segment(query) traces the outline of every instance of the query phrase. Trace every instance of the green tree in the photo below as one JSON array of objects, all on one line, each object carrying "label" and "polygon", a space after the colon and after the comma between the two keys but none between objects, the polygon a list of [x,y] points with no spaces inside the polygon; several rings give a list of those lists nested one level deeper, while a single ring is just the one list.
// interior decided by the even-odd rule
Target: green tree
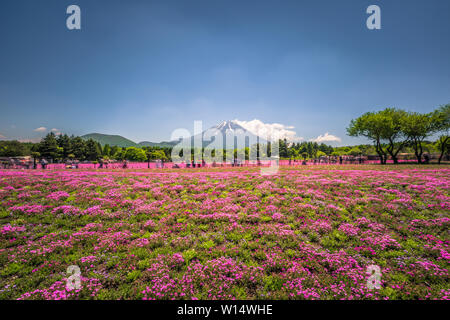
[{"label": "green tree", "polygon": [[249,147],[245,147],[244,150],[245,160],[249,160],[250,158],[250,149]]},{"label": "green tree", "polygon": [[315,154],[313,147],[313,143],[309,142],[308,142],[306,146],[308,156],[311,158],[313,158]]},{"label": "green tree", "polygon": [[56,137],[54,133],[50,131],[50,133],[46,135],[47,136],[43,138],[39,144],[38,151],[41,155],[41,157],[50,159],[54,160],[58,158],[58,145]]},{"label": "green tree", "polygon": [[127,147],[125,153],[125,159],[129,160],[130,161],[135,161],[142,162],[146,160],[147,158],[145,151],[143,149],[134,147]]},{"label": "green tree", "polygon": [[114,158],[112,159],[123,160],[123,158],[121,158],[122,152],[122,148],[121,148],[117,146],[112,146],[110,152],[110,157]]},{"label": "green tree", "polygon": [[332,146],[329,146],[323,143],[322,142],[319,146],[319,150],[323,152],[327,155],[330,155],[334,150]]},{"label": "green tree", "polygon": [[57,157],[55,158],[60,159],[65,159],[64,154],[64,148],[60,147],[57,147]]},{"label": "green tree", "polygon": [[416,156],[418,163],[423,163],[422,159],[423,151],[423,143],[425,139],[437,131],[437,127],[432,113],[423,114],[415,112],[409,112],[405,118],[403,128],[404,133],[408,138]]},{"label": "green tree", "polygon": [[448,155],[450,152],[450,140],[448,134],[447,136],[441,135],[443,136],[440,136],[436,143],[437,148],[439,149],[440,153],[438,160],[439,165],[440,164],[442,160],[444,155]]},{"label": "green tree", "polygon": [[109,144],[105,144],[103,148],[102,154],[104,154],[102,155],[108,157],[112,156],[111,149],[110,145]]},{"label": "green tree", "polygon": [[148,162],[148,168],[150,168],[150,161],[153,160],[159,159],[160,160],[167,161],[168,159],[164,150],[160,149],[159,149],[156,147],[146,147],[148,148],[144,148],[146,157]]},{"label": "green tree", "polygon": [[29,154],[30,150],[27,148],[25,144],[15,140],[11,141],[0,141],[0,156],[5,157],[24,156],[28,154]]},{"label": "green tree", "polygon": [[385,126],[382,126],[382,139],[387,141],[387,146],[386,150],[391,157],[394,163],[398,163],[398,159],[397,155],[405,146],[408,142],[408,139],[405,137],[403,128],[407,114],[404,110],[394,109],[396,108],[388,108],[384,110],[379,112],[378,111],[378,116],[382,118],[382,122]]},{"label": "green tree", "polygon": [[101,156],[101,148],[97,142],[91,139],[90,139],[86,141],[85,156],[86,159],[90,161],[98,161]]},{"label": "green tree", "polygon": [[282,139],[284,140],[279,139],[279,156],[282,158],[287,158],[288,156],[288,146],[287,141],[286,139]]},{"label": "green tree", "polygon": [[450,137],[449,133],[450,129],[450,104],[441,107],[434,112],[433,116],[435,123],[436,131],[442,133],[439,138],[437,142],[437,147],[439,148],[440,154],[438,161],[439,165],[440,164],[444,155],[450,153]]},{"label": "green tree", "polygon": [[166,161],[167,159],[166,155],[165,154],[162,150],[153,150],[150,154],[151,159],[154,160],[158,159]]},{"label": "green tree", "polygon": [[72,152],[72,149],[71,140],[69,136],[65,134],[63,135],[59,135],[57,138],[57,143],[59,148],[62,148],[61,156],[63,159],[67,159],[69,154],[73,153]]},{"label": "green tree", "polygon": [[316,156],[317,157],[319,158],[323,156],[326,156],[326,153],[322,151],[318,150]]},{"label": "green tree", "polygon": [[349,155],[356,156],[360,155],[362,153],[361,149],[357,146],[354,147],[347,152]]},{"label": "green tree", "polygon": [[41,155],[40,154],[39,152],[33,151],[35,152],[31,152],[31,155],[33,159],[33,168],[36,169],[37,167],[37,161]]},{"label": "green tree", "polygon": [[80,137],[72,137],[71,140],[71,144],[72,152],[71,152],[75,157],[76,159],[81,160],[85,160],[86,152],[86,141],[84,140]]},{"label": "green tree", "polygon": [[387,156],[389,154],[395,163],[398,163],[398,153],[405,147],[408,142],[408,137],[403,129],[407,115],[406,111],[393,108],[388,108],[377,112],[367,112],[358,118],[351,121],[350,125],[347,129],[348,134],[351,136],[363,136],[373,141],[375,149],[381,160],[381,164],[386,164]]},{"label": "green tree", "polygon": [[387,154],[388,152],[384,146],[383,141],[386,135],[385,117],[379,114],[380,112],[375,113],[373,112],[368,112],[355,119],[351,120],[350,126],[346,129],[349,136],[362,136],[372,140],[375,147],[376,151],[380,158],[380,163],[385,165],[387,158]]}]

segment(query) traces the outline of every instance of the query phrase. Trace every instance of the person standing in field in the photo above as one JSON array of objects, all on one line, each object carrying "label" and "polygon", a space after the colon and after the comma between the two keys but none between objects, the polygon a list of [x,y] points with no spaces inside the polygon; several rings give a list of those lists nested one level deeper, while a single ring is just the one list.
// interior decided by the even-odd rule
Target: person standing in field
[{"label": "person standing in field", "polygon": [[44,159],[42,159],[41,162],[42,169],[44,169],[45,170],[47,165],[47,161]]}]

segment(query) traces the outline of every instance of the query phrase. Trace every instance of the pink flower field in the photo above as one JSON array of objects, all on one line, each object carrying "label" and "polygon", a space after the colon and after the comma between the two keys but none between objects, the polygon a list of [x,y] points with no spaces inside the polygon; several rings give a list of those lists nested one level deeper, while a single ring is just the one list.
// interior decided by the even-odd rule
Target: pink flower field
[{"label": "pink flower field", "polygon": [[[318,166],[282,167],[276,176],[261,176],[258,168],[244,168],[89,170],[70,171],[56,170],[0,170],[0,299],[450,299],[449,271],[450,167],[404,165],[398,166]],[[80,267],[81,287],[76,289],[67,288],[67,268],[72,265]],[[371,274],[366,271],[369,265],[379,266],[381,273],[381,289],[368,288],[367,281]]]}]

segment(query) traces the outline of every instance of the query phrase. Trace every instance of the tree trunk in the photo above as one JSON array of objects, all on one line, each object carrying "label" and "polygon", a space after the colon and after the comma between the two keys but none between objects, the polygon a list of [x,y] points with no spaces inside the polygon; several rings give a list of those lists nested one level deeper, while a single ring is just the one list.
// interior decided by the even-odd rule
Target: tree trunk
[{"label": "tree trunk", "polygon": [[380,159],[380,164],[383,165],[386,163],[385,157],[381,152],[377,152]]},{"label": "tree trunk", "polygon": [[441,152],[438,160],[438,164],[441,164],[442,159],[447,148],[447,142],[450,138],[450,137],[447,136],[443,141],[442,141],[440,150]]},{"label": "tree trunk", "polygon": [[423,163],[422,159],[423,151],[420,139],[419,142],[419,154],[421,161],[421,163]]},{"label": "tree trunk", "polygon": [[420,155],[416,152],[415,151],[415,155],[417,159],[418,163],[418,164],[422,164],[422,162],[421,155]]},{"label": "tree trunk", "polygon": [[415,152],[415,155],[417,159],[418,163],[418,164],[422,164],[422,153],[420,152],[419,151],[417,144],[414,148]]},{"label": "tree trunk", "polygon": [[379,141],[376,141],[375,147],[376,151],[380,158],[380,165],[384,165],[386,162],[385,163],[384,153],[381,146]]},{"label": "tree trunk", "polygon": [[[390,138],[389,141],[390,143],[387,149],[388,154],[390,155],[393,160],[394,164],[396,164],[398,162],[396,156],[394,152],[395,146],[392,140]],[[386,159],[387,161],[387,156]]]}]

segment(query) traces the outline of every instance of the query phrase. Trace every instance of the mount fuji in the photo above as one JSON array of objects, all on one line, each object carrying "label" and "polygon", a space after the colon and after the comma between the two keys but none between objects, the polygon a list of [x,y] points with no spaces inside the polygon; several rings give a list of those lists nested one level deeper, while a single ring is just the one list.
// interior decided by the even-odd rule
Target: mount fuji
[{"label": "mount fuji", "polygon": [[266,144],[268,141],[256,135],[243,127],[234,120],[226,120],[217,125],[205,130],[201,133],[181,140],[181,145],[193,145],[195,140],[197,146],[201,145],[205,148],[222,148],[220,147],[230,148],[234,147],[240,149],[245,147],[249,147],[257,143]]}]

